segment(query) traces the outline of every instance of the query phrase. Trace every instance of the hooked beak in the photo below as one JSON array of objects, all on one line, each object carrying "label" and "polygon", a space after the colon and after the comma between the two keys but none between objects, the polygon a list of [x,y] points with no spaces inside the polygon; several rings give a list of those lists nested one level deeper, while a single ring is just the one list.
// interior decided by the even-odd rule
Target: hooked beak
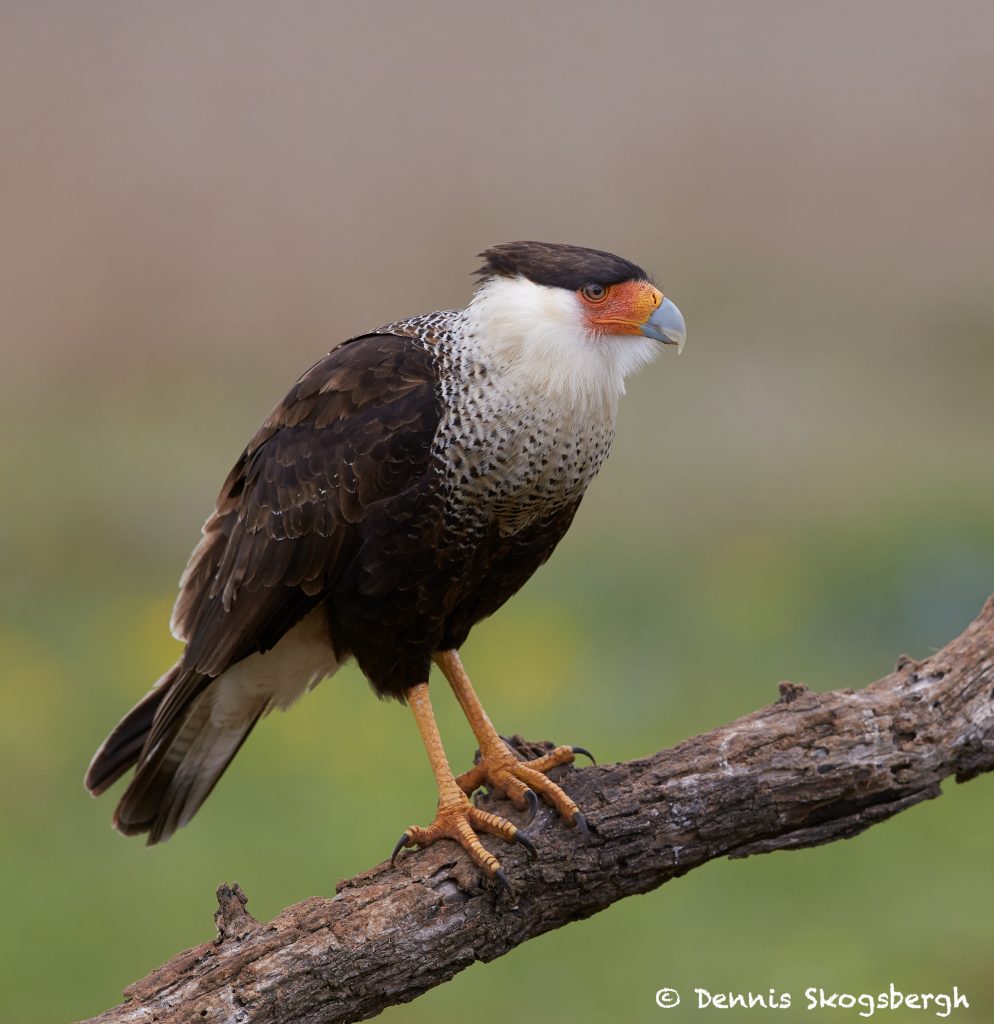
[{"label": "hooked beak", "polygon": [[682,352],[686,341],[686,327],[684,319],[677,306],[665,297],[649,318],[640,328],[641,334],[667,345],[676,345],[678,354]]}]

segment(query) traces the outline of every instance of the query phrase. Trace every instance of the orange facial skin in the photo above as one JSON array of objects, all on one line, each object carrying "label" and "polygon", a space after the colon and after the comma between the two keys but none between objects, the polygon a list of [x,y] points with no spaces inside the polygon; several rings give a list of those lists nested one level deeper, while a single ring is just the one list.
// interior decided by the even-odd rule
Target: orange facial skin
[{"label": "orange facial skin", "polygon": [[584,311],[587,324],[592,331],[602,333],[639,335],[641,328],[663,301],[663,294],[647,280],[625,282],[605,287],[603,297],[594,300],[586,294],[587,289],[580,289],[576,293]]}]

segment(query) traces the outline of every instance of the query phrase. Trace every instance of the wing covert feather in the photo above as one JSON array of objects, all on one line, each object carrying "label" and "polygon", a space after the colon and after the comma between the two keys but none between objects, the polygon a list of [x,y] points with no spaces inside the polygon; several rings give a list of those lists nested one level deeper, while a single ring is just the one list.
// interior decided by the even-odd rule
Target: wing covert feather
[{"label": "wing covert feather", "polygon": [[423,485],[429,469],[431,446],[442,412],[431,355],[412,339],[396,335],[366,335],[340,345],[306,372],[262,425],[229,474],[183,575],[172,619],[173,634],[188,643],[183,664],[210,677],[254,651],[270,649],[346,573],[364,538],[364,523],[378,503]]}]

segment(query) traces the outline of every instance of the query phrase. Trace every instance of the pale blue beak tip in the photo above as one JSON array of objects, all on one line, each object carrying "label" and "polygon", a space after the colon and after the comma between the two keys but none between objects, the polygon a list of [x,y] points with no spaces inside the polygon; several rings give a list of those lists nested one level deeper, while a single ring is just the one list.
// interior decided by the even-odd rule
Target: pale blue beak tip
[{"label": "pale blue beak tip", "polygon": [[678,354],[682,352],[686,342],[686,327],[684,319],[679,309],[672,301],[664,298],[661,304],[647,321],[640,329],[643,335],[667,345],[676,345]]}]

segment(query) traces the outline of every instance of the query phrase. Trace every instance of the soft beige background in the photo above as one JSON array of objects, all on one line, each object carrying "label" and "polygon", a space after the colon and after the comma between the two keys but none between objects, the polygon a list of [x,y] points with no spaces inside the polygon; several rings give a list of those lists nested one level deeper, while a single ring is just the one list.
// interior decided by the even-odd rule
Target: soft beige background
[{"label": "soft beige background", "polygon": [[[179,949],[210,937],[213,886],[237,878],[262,919],[384,857],[401,829],[432,814],[432,778],[406,712],[376,703],[352,670],[307,697],[307,709],[263,723],[192,827],[153,851],[110,832],[111,799],[91,803],[80,786],[88,756],[113,722],[176,655],[165,625],[178,574],[222,478],[250,433],[300,371],[342,337],[407,314],[464,303],[480,248],[528,236],[614,249],[654,270],[687,317],[691,339],[682,359],[664,358],[631,384],[615,452],[557,557],[515,601],[475,633],[465,653],[492,715],[505,730],[587,744],[606,760],[642,755],[771,700],[781,677],[823,688],[860,684],[888,670],[902,651],[923,656],[963,626],[994,586],[991,378],[994,370],[994,10],[987,2],[770,3],[35,3],[7,1],[0,8],[0,662],[6,712],[0,723],[1,1017],[21,1024],[83,1017],[115,1002],[123,986]],[[548,1021],[659,1020],[652,994],[662,985],[730,991],[804,990],[965,989],[973,1006],[956,1019],[986,1021],[994,1010],[990,779],[978,779],[845,845],[710,867],[464,975],[387,1019],[501,1021],[524,1008]],[[443,697],[439,716],[455,763],[473,752],[459,715]]]}]

